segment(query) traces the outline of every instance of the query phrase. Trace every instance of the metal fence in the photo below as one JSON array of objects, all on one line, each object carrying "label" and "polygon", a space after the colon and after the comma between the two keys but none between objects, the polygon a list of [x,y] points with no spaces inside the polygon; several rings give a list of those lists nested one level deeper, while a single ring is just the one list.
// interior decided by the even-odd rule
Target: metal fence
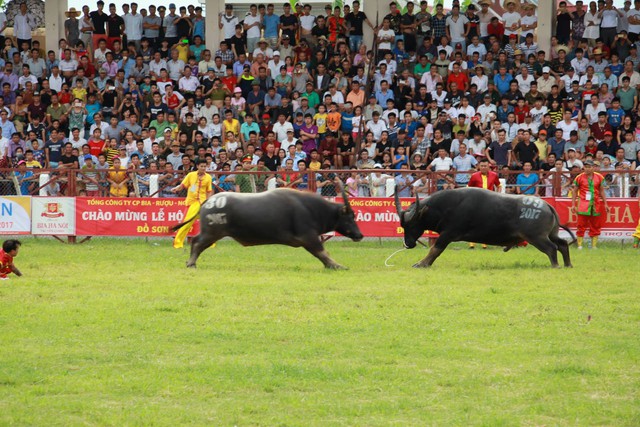
[{"label": "metal fence", "polygon": [[[249,171],[223,171],[207,172],[212,175],[215,193],[228,191],[250,193],[262,192],[278,188],[292,188],[305,191],[312,191],[327,197],[339,196],[343,184],[350,197],[392,197],[397,186],[402,197],[424,197],[439,191],[466,186],[470,172],[432,172],[428,171],[372,169],[362,170],[338,170],[326,169],[314,171],[259,170],[255,168]],[[99,170],[55,169],[0,169],[0,195],[83,196],[108,197],[185,197],[185,190],[175,193],[169,190],[179,184],[187,172],[178,170],[167,171],[140,169],[103,169]],[[523,171],[499,171],[502,192],[508,193],[533,194],[541,196],[565,197],[571,195],[571,185],[577,173],[566,171],[533,171],[528,179],[519,181],[518,177]],[[598,172],[605,176],[607,197],[637,197],[640,184],[640,170],[611,170]],[[525,184],[521,182],[536,182]]]}]

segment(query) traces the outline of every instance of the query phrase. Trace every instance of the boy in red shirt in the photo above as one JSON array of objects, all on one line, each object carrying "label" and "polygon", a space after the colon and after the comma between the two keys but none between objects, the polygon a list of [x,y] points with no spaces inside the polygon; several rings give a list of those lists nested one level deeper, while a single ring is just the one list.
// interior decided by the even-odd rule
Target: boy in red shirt
[{"label": "boy in red shirt", "polygon": [[22,276],[22,273],[14,266],[13,260],[17,255],[21,245],[21,241],[11,239],[3,242],[2,248],[0,251],[0,280],[5,280],[9,279],[8,275],[12,273],[16,274],[18,276]]}]

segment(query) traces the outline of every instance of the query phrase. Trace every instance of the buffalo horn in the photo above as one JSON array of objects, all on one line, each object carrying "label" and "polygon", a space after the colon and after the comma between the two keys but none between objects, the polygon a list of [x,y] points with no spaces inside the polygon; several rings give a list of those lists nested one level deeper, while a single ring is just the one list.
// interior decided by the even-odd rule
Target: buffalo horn
[{"label": "buffalo horn", "polygon": [[400,200],[399,197],[398,191],[398,187],[396,184],[395,191],[395,200],[396,210],[399,217],[401,218],[403,213]]},{"label": "buffalo horn", "polygon": [[341,192],[344,204],[347,209],[351,209],[348,199],[348,196],[346,190],[345,192],[345,187],[344,183],[341,182]]}]

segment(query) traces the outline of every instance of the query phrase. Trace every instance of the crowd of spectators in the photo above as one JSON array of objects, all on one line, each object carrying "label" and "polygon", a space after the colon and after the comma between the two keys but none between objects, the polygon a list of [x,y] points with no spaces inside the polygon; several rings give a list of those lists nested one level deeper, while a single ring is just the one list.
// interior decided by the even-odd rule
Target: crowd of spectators
[{"label": "crowd of spectators", "polygon": [[[17,38],[2,37],[0,91],[0,166],[16,168],[22,192],[34,191],[38,168],[78,170],[81,194],[122,197],[148,194],[149,174],[160,174],[163,188],[175,185],[179,173],[194,170],[196,159],[205,158],[208,172],[221,171],[215,185],[225,191],[262,191],[272,179],[277,186],[307,188],[309,173],[318,172],[317,185],[324,194],[341,177],[352,196],[383,196],[387,180],[397,181],[408,195],[435,189],[427,170],[437,173],[436,190],[465,186],[479,159],[488,159],[493,168],[503,173],[513,192],[539,194],[546,179],[540,171],[558,173],[567,187],[587,157],[593,159],[600,171],[637,169],[639,164],[640,120],[637,113],[640,79],[637,43],[640,32],[640,0],[616,10],[610,0],[590,3],[588,12],[579,0],[570,12],[562,1],[557,12],[557,32],[547,53],[536,46],[537,17],[534,5],[507,0],[502,17],[493,13],[487,0],[462,10],[457,0],[447,12],[441,5],[408,2],[402,12],[394,1],[379,22],[372,22],[356,0],[350,5],[315,11],[310,4],[252,4],[246,16],[238,16],[230,3],[217,19],[223,41],[216,47],[206,42],[202,8],[170,5],[138,10],[137,3],[84,6],[82,11],[69,9],[58,51],[45,52],[31,37],[32,24],[25,6],[14,19]],[[365,45],[364,26],[374,30],[374,46]],[[62,180],[51,183],[51,193],[61,192]],[[265,172],[254,176],[233,173],[238,170]],[[333,170],[350,170],[349,174],[336,175]]]}]

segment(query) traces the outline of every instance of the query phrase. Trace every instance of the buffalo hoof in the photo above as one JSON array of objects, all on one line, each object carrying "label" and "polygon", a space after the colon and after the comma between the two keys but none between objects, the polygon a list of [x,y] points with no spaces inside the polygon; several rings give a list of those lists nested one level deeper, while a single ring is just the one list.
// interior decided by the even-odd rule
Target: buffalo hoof
[{"label": "buffalo hoof", "polygon": [[565,268],[573,268],[573,265],[571,264],[567,264],[569,265],[565,265]]},{"label": "buffalo hoof", "polygon": [[186,266],[187,268],[191,268],[195,269],[196,268],[196,264],[191,264],[187,262]]},{"label": "buffalo hoof", "polygon": [[429,266],[419,262],[415,264],[411,267],[416,268],[428,268]]},{"label": "buffalo hoof", "polygon": [[327,265],[326,267],[327,269],[338,270],[348,270],[348,267],[343,266],[339,264],[333,264],[331,265]]}]

